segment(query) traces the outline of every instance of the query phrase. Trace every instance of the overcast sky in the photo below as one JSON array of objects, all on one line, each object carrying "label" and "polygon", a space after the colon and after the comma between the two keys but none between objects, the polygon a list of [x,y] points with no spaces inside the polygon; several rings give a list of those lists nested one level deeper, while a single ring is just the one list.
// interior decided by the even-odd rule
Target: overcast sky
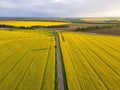
[{"label": "overcast sky", "polygon": [[120,17],[120,0],[0,0],[0,17]]}]

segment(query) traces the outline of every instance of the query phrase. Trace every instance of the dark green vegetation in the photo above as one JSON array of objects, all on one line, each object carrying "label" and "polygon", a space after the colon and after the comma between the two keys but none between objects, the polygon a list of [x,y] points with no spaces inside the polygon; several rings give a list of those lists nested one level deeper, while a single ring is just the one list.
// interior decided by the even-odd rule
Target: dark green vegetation
[{"label": "dark green vegetation", "polygon": [[44,28],[68,28],[70,26],[66,25],[61,25],[49,26],[39,26],[39,25],[27,27],[25,26],[19,26],[21,27],[17,26],[7,25],[2,24],[4,25],[0,25],[0,28],[6,28],[19,29],[31,29]]},{"label": "dark green vegetation", "polygon": [[77,28],[76,31],[84,31],[95,30],[106,29],[115,28],[119,28],[120,26],[120,24],[115,24],[117,25],[109,25],[97,26],[90,26],[81,28]]}]

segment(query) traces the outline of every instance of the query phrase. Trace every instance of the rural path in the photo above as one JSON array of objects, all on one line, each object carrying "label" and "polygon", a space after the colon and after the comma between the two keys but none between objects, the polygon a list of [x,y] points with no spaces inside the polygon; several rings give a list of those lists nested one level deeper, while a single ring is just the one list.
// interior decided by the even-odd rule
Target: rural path
[{"label": "rural path", "polygon": [[57,32],[55,32],[56,42],[57,53],[58,67],[58,89],[60,90],[64,90],[64,81],[62,67],[62,61],[60,60],[62,60],[61,56],[61,52],[60,48],[61,50],[60,45],[59,37]]}]

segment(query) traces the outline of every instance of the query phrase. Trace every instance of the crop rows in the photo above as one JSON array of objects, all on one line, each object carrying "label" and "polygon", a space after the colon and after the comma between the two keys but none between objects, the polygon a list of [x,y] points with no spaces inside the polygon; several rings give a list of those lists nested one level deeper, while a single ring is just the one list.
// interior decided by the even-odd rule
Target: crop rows
[{"label": "crop rows", "polygon": [[118,36],[114,36],[96,35],[88,34],[74,33],[70,33],[64,32],[66,33],[59,33],[60,37],[61,46],[63,57],[63,63],[65,67],[68,89],[71,90],[96,90],[94,89],[101,90],[119,90],[120,86],[120,45],[120,37]]},{"label": "crop rows", "polygon": [[[98,34],[85,34],[77,32],[59,32],[58,34],[59,36],[58,41],[57,38],[55,43],[55,33],[58,33],[54,32],[54,35],[51,31],[31,30],[24,30],[8,31],[0,30],[0,90],[58,90],[60,85],[57,77],[63,74],[64,83],[63,81],[65,90],[119,90],[120,88],[120,37],[118,36],[96,35]],[[56,67],[60,64],[57,60],[57,55],[60,55],[62,59],[61,64],[62,62],[62,67]],[[59,75],[58,70],[58,69],[62,68],[63,72],[63,73]],[[58,45],[56,47],[56,42],[59,42],[60,39],[60,49]],[[61,53],[62,54],[57,54],[57,49],[59,49]]]},{"label": "crop rows", "polygon": [[8,40],[8,39],[12,41],[10,41],[5,43],[1,43],[0,46],[0,86],[0,90],[54,90],[55,86],[56,87],[54,82],[56,78],[55,77],[55,47],[54,49],[55,44],[55,40],[53,35],[51,32],[41,31],[15,31],[9,32],[11,31],[0,31],[1,36],[0,37],[1,41],[0,42],[4,42]]}]

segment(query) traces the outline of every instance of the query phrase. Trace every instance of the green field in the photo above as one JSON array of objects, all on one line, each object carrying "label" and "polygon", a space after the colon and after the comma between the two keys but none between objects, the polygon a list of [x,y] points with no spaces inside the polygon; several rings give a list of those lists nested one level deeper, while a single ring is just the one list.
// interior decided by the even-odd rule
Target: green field
[{"label": "green field", "polygon": [[55,43],[55,39],[52,33],[51,32],[43,31],[2,31],[1,29],[0,34],[0,90],[53,90],[58,86],[55,86],[55,47],[54,49]]}]

